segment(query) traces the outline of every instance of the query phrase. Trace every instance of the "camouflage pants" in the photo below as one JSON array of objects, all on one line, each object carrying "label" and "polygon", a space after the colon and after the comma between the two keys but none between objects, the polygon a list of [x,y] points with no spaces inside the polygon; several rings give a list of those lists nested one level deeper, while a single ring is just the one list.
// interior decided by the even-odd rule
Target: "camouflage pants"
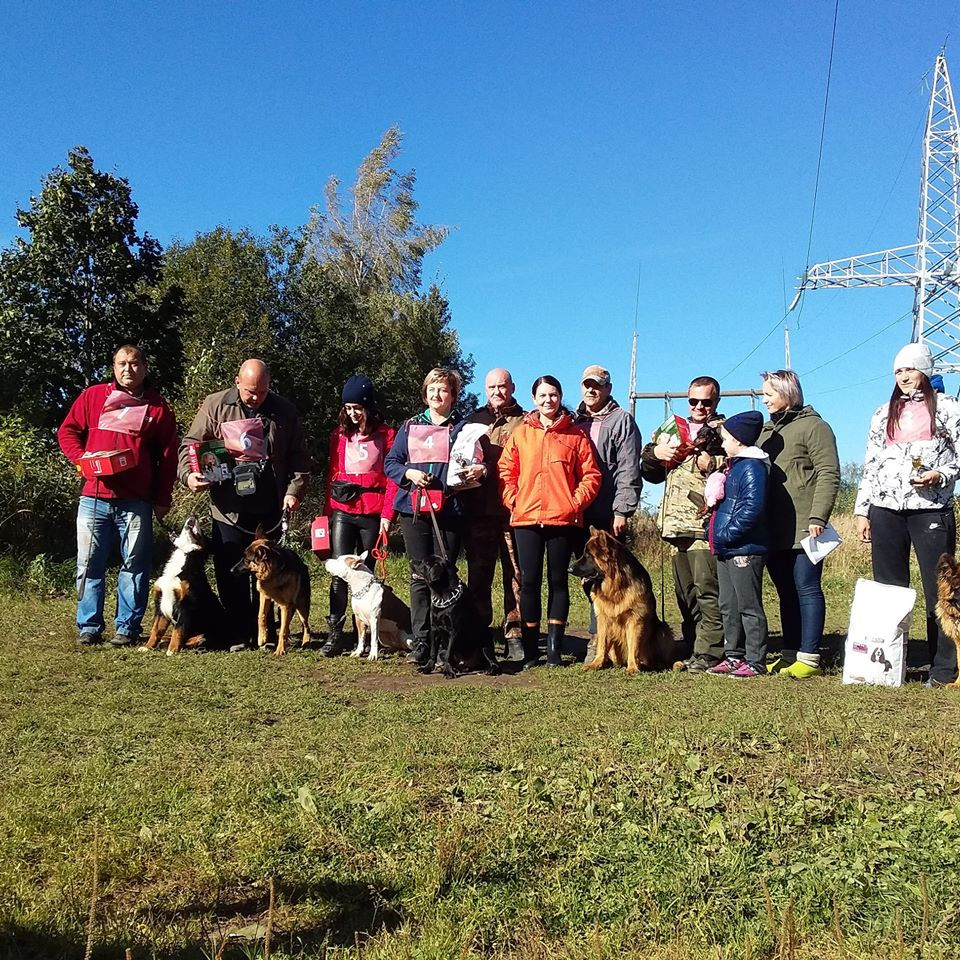
[{"label": "camouflage pants", "polygon": [[501,566],[503,586],[503,631],[505,636],[519,636],[520,628],[519,598],[520,592],[520,577],[511,528],[491,517],[467,523],[464,535],[468,585],[479,603],[482,617],[487,624],[493,624],[492,587],[498,560]]}]

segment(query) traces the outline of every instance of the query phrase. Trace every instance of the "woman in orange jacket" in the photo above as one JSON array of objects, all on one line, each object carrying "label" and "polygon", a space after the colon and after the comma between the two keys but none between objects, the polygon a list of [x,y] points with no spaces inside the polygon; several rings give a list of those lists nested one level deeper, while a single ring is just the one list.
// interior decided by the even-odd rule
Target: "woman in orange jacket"
[{"label": "woman in orange jacket", "polygon": [[534,382],[532,390],[535,410],[527,415],[508,440],[499,464],[503,501],[510,511],[521,576],[520,605],[525,668],[537,663],[541,605],[541,591],[544,552],[547,556],[548,603],[547,665],[560,666],[560,652],[569,608],[568,567],[573,550],[582,537],[583,511],[600,492],[601,474],[588,437],[574,425],[572,416],[562,405],[562,388],[556,377],[542,376]]}]

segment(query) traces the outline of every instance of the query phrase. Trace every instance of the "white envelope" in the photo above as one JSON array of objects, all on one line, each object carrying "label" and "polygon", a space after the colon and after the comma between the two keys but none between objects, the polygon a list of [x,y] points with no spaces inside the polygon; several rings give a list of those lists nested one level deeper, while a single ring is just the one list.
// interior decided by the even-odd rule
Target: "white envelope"
[{"label": "white envelope", "polygon": [[807,536],[800,541],[801,545],[812,563],[818,564],[843,542],[834,527],[828,523],[819,537]]}]

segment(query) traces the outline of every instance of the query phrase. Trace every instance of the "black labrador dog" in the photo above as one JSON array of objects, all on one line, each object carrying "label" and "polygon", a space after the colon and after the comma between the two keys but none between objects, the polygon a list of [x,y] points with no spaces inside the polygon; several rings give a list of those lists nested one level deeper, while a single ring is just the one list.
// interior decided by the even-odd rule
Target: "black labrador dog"
[{"label": "black labrador dog", "polygon": [[421,673],[430,673],[438,663],[446,676],[453,678],[462,673],[486,668],[488,675],[500,675],[501,669],[496,658],[488,625],[483,622],[476,599],[464,582],[460,580],[455,566],[437,556],[431,556],[421,560],[412,560],[410,566],[413,576],[422,580],[429,586],[431,598],[431,624],[429,657],[417,667]]}]

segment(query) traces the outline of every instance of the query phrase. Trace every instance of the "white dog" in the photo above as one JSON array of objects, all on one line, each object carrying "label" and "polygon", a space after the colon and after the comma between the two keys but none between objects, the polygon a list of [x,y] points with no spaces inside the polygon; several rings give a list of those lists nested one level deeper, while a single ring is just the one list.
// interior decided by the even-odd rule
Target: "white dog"
[{"label": "white dog", "polygon": [[407,651],[410,647],[411,616],[409,607],[395,595],[390,587],[378,580],[364,564],[367,556],[367,551],[360,555],[344,555],[326,560],[325,567],[328,573],[345,581],[350,591],[352,608],[357,628],[358,641],[351,657],[362,657],[368,632],[370,649],[368,660],[378,660],[381,644],[385,650]]}]

